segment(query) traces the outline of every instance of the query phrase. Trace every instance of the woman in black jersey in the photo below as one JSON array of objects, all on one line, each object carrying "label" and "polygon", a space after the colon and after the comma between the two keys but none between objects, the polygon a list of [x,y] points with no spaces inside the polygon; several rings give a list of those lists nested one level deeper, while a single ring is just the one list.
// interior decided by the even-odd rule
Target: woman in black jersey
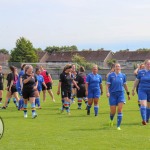
[{"label": "woman in black jersey", "polygon": [[82,98],[85,102],[85,103],[87,107],[88,100],[85,94],[86,90],[85,88],[86,78],[85,70],[83,66],[82,65],[79,69],[79,72],[75,80],[76,80],[78,87],[79,85],[80,90],[77,90],[78,105],[78,109],[81,109],[82,103]]},{"label": "woman in black jersey", "polygon": [[63,101],[65,102],[62,101],[63,105],[62,110],[63,113],[64,109],[66,109],[67,113],[70,114],[70,103],[72,88],[72,83],[76,86],[79,91],[79,88],[71,75],[72,67],[73,66],[69,64],[65,66],[63,71],[60,75],[59,83],[58,88],[57,94],[59,95],[60,93],[60,89],[61,87],[61,92],[62,100],[65,100]]},{"label": "woman in black jersey", "polygon": [[3,89],[4,77],[4,75],[2,71],[2,66],[0,66],[0,105],[2,102]]},{"label": "woman in black jersey", "polygon": [[14,99],[16,99],[18,103],[19,99],[17,90],[16,85],[18,78],[17,68],[13,66],[10,66],[10,68],[11,72],[8,74],[7,79],[7,89],[6,100],[4,106],[3,105],[2,109],[6,109],[6,107],[8,103],[8,98],[9,100],[12,96],[16,98]]},{"label": "woman in black jersey", "polygon": [[22,93],[24,101],[24,118],[27,118],[27,106],[28,100],[29,100],[31,104],[32,114],[32,118],[36,118],[37,116],[35,108],[35,97],[34,93],[36,89],[37,91],[37,86],[38,84],[36,75],[34,75],[33,71],[33,67],[31,65],[27,65],[25,68],[25,73],[22,77],[23,85]]}]

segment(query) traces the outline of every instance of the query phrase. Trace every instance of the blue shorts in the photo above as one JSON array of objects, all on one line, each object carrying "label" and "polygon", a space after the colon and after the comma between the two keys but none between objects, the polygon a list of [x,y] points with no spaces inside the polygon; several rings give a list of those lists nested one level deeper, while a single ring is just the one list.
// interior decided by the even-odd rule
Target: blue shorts
[{"label": "blue shorts", "polygon": [[138,97],[139,101],[146,100],[149,102],[150,102],[150,90],[140,90],[142,89],[138,90]]},{"label": "blue shorts", "polygon": [[120,91],[118,92],[116,92],[110,93],[109,101],[109,105],[112,106],[117,106],[119,102],[120,103],[125,103],[125,99],[124,92]]},{"label": "blue shorts", "polygon": [[100,88],[89,88],[88,91],[88,98],[99,98],[100,96]]}]

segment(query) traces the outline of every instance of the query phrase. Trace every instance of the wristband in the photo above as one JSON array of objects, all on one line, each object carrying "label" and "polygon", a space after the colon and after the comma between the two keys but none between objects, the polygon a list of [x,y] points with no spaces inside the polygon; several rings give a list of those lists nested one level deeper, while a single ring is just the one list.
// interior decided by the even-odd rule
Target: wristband
[{"label": "wristband", "polygon": [[130,95],[130,92],[126,92],[127,95]]}]

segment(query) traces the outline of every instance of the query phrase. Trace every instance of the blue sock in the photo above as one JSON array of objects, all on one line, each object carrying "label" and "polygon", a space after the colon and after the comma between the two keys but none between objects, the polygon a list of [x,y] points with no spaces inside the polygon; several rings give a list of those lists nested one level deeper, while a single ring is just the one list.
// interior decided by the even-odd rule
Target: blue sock
[{"label": "blue sock", "polygon": [[21,104],[22,106],[21,98],[18,103],[18,110],[22,109],[21,108]]},{"label": "blue sock", "polygon": [[11,99],[9,97],[6,107],[7,107],[10,102]]},{"label": "blue sock", "polygon": [[111,114],[110,112],[110,120],[112,121],[114,118],[114,114]]},{"label": "blue sock", "polygon": [[88,104],[87,106],[87,110],[90,110],[91,106],[91,105]]},{"label": "blue sock", "polygon": [[35,115],[35,111],[36,113],[35,108],[35,103],[32,103],[31,106],[32,111],[32,115]]},{"label": "blue sock", "polygon": [[27,104],[25,104],[23,105],[24,109],[24,114],[27,114]]},{"label": "blue sock", "polygon": [[21,108],[23,108],[24,104],[24,100],[22,98],[21,100]]},{"label": "blue sock", "polygon": [[13,101],[16,106],[17,108],[18,106],[18,102],[17,104],[16,98],[13,98]]},{"label": "blue sock", "polygon": [[120,127],[122,119],[123,114],[122,113],[118,113],[117,122],[117,127]]},{"label": "blue sock", "polygon": [[150,115],[150,108],[147,108],[146,119],[147,123],[149,121]]},{"label": "blue sock", "polygon": [[37,106],[40,107],[40,100],[38,96],[35,100],[35,105],[39,105]]},{"label": "blue sock", "polygon": [[143,122],[144,121],[146,121],[146,106],[141,106],[140,109],[141,114]]},{"label": "blue sock", "polygon": [[95,116],[99,115],[98,114],[99,106],[94,106]]}]

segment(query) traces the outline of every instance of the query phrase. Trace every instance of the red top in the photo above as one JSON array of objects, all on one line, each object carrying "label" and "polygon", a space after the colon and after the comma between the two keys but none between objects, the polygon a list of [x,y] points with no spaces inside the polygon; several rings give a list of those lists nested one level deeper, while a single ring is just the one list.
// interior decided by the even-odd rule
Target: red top
[{"label": "red top", "polygon": [[52,78],[51,77],[45,69],[44,71],[43,71],[40,73],[43,77],[44,79],[44,81],[47,85],[47,83],[52,82]]}]

